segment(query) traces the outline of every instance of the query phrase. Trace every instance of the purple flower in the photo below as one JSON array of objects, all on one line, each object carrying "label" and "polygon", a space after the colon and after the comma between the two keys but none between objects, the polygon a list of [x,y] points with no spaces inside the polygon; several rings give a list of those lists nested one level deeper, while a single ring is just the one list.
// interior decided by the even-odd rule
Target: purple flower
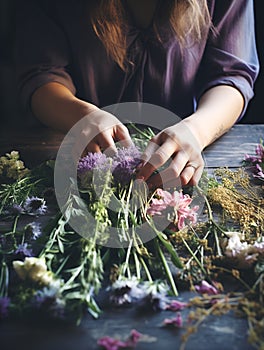
[{"label": "purple flower", "polygon": [[203,280],[199,286],[197,284],[195,287],[196,291],[199,293],[203,294],[214,295],[218,294],[218,290],[212,285],[207,282],[208,281]]},{"label": "purple flower", "polygon": [[10,298],[6,297],[0,297],[0,319],[3,319],[7,317],[8,315],[8,310],[10,303]]},{"label": "purple flower", "polygon": [[25,201],[23,208],[26,213],[32,215],[43,215],[46,213],[47,209],[47,207],[44,199],[39,197],[31,196],[33,197],[28,197]]},{"label": "purple flower", "polygon": [[188,303],[177,301],[179,300],[171,300],[167,306],[166,307],[167,310],[175,311],[179,311],[184,309],[184,308],[188,306]]},{"label": "purple flower", "polygon": [[95,168],[99,166],[99,167],[102,166],[107,163],[107,158],[105,154],[101,153],[95,153],[89,152],[86,156],[80,159],[78,163],[77,170],[78,174],[80,175],[87,172],[94,170]]},{"label": "purple flower", "polygon": [[39,237],[40,237],[42,233],[41,231],[41,227],[40,223],[34,222],[30,222],[25,228],[25,232],[26,236],[27,236],[35,240]]},{"label": "purple flower", "polygon": [[258,164],[256,164],[255,167],[255,174],[252,176],[259,178],[259,179],[263,179],[264,181],[264,175],[262,167]]},{"label": "purple flower", "polygon": [[181,328],[183,324],[183,322],[182,317],[180,313],[179,313],[175,316],[177,317],[169,318],[164,319],[163,324],[166,326],[173,326],[177,328]]},{"label": "purple flower", "polygon": [[15,252],[16,255],[20,255],[22,258],[27,257],[31,257],[33,256],[33,252],[31,248],[28,248],[28,243],[22,243],[24,244],[19,244],[17,247],[17,248]]},{"label": "purple flower", "polygon": [[61,319],[65,317],[65,300],[62,299],[60,293],[60,281],[54,281],[47,287],[45,287],[41,290],[36,291],[35,295],[32,301],[33,305],[38,309],[45,311],[43,312],[48,312],[52,317]]},{"label": "purple flower", "polygon": [[141,153],[137,147],[133,146],[130,146],[132,147],[118,149],[117,153],[114,155],[113,160],[112,170],[114,179],[116,183],[120,183],[121,185],[125,185],[129,183],[132,177],[135,172],[137,166],[140,163],[141,159],[140,160]]}]

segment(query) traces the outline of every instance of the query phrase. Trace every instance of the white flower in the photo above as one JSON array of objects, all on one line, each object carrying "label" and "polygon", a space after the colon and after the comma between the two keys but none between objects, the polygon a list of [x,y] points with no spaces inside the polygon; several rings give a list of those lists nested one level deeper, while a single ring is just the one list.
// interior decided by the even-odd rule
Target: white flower
[{"label": "white flower", "polygon": [[26,257],[24,261],[25,262],[19,261],[13,261],[13,266],[16,272],[21,279],[24,280],[28,279],[37,282],[41,283],[45,285],[49,285],[53,280],[53,278],[52,273],[47,270],[45,259],[41,258],[31,257]]},{"label": "white flower", "polygon": [[242,233],[238,232],[224,232],[229,237],[227,245],[225,251],[226,256],[231,258],[236,259],[237,264],[241,267],[246,268],[251,266],[258,259],[259,255],[264,254],[264,241],[257,241],[253,244],[249,244],[246,242],[240,242],[243,237]]},{"label": "white flower", "polygon": [[229,238],[225,253],[226,253],[227,256],[235,256],[248,249],[248,245],[247,242],[243,242],[243,244],[240,240],[242,237],[242,233],[238,232],[225,232],[225,233]]}]

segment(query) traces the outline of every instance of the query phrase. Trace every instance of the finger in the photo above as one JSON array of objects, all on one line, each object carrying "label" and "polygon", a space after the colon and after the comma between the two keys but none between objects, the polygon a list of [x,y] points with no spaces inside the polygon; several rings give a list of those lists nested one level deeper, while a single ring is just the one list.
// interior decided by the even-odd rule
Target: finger
[{"label": "finger", "polygon": [[113,156],[117,151],[117,149],[113,138],[111,130],[109,129],[97,136],[97,142],[100,146],[101,150],[104,151],[105,154],[109,156]]},{"label": "finger", "polygon": [[139,171],[137,176],[147,180],[155,170],[159,168],[167,162],[169,158],[173,155],[176,150],[177,152],[177,146],[175,142],[169,139],[161,145],[150,157],[147,162]]},{"label": "finger", "polygon": [[121,143],[119,144],[123,147],[129,148],[128,147],[134,146],[134,144],[130,136],[128,129],[123,125],[118,125],[116,129],[114,137],[115,137],[115,141]]},{"label": "finger", "polygon": [[159,144],[158,144],[156,139],[152,138],[154,139],[150,140],[144,152],[142,153],[141,158],[145,164],[149,160],[151,156],[151,155],[155,153],[158,149],[159,148]]},{"label": "finger", "polygon": [[180,175],[181,181],[184,186],[188,184],[193,177],[197,170],[197,168],[196,166],[191,164],[187,164],[187,165],[183,170]]},{"label": "finger", "polygon": [[198,185],[199,181],[201,178],[204,168],[204,164],[198,167],[193,175],[194,176],[190,179],[189,183],[191,186],[195,186]]},{"label": "finger", "polygon": [[170,178],[172,179],[165,178],[162,176],[162,172],[151,176],[148,180],[147,184],[148,184],[149,189],[153,190],[157,188],[161,188],[165,190],[168,190],[172,188],[181,188],[182,186],[180,177],[174,178],[176,177]]},{"label": "finger", "polygon": [[83,152],[82,151],[82,156],[87,155],[87,153],[91,152],[92,153],[96,153],[101,152],[101,149],[99,145],[95,142],[90,142],[85,148]]}]

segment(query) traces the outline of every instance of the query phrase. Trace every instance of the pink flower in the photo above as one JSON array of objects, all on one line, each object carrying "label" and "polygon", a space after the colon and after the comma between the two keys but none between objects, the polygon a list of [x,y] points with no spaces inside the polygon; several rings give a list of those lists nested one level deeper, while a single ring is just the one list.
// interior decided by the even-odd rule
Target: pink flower
[{"label": "pink flower", "polygon": [[179,313],[175,316],[177,317],[169,318],[164,319],[163,324],[166,326],[173,326],[177,328],[181,328],[183,324],[183,322],[182,317],[180,313]]},{"label": "pink flower", "polygon": [[118,350],[124,348],[128,347],[127,346],[126,342],[116,339],[112,338],[108,336],[107,336],[100,338],[97,343],[98,345],[102,347],[106,350]]},{"label": "pink flower", "polygon": [[98,345],[102,347],[106,350],[116,350],[128,348],[135,348],[138,342],[142,335],[142,334],[137,331],[135,329],[131,330],[130,334],[127,340],[126,341],[122,341],[118,339],[115,339],[111,337],[107,336],[100,338],[97,342]]},{"label": "pink flower", "polygon": [[218,290],[212,285],[207,282],[208,281],[203,280],[199,286],[197,285],[196,284],[195,288],[198,293],[212,295],[218,294]]},{"label": "pink flower", "polygon": [[189,305],[188,304],[188,303],[177,301],[179,300],[172,300],[166,307],[167,310],[176,311],[182,310]]},{"label": "pink flower", "polygon": [[191,204],[192,200],[188,194],[183,194],[182,192],[174,191],[172,194],[167,191],[160,189],[156,189],[156,196],[159,198],[153,198],[151,202],[150,206],[147,210],[147,214],[152,215],[150,216],[157,215],[161,215],[163,210],[173,208],[174,218],[175,216],[175,222],[177,222],[178,229],[182,229],[186,225],[185,220],[188,220],[190,223],[195,224],[197,220],[197,211],[199,207],[195,206],[193,209],[188,206]]}]

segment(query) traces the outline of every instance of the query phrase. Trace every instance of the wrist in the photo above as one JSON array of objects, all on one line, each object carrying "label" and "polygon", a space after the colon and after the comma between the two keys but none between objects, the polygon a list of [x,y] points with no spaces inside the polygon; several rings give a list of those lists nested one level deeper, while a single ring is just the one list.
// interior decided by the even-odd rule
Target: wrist
[{"label": "wrist", "polygon": [[181,123],[188,127],[188,128],[195,139],[199,148],[200,151],[202,152],[204,149],[209,143],[207,140],[206,134],[200,130],[200,125],[199,121],[197,122],[198,117],[194,114],[182,120]]}]

